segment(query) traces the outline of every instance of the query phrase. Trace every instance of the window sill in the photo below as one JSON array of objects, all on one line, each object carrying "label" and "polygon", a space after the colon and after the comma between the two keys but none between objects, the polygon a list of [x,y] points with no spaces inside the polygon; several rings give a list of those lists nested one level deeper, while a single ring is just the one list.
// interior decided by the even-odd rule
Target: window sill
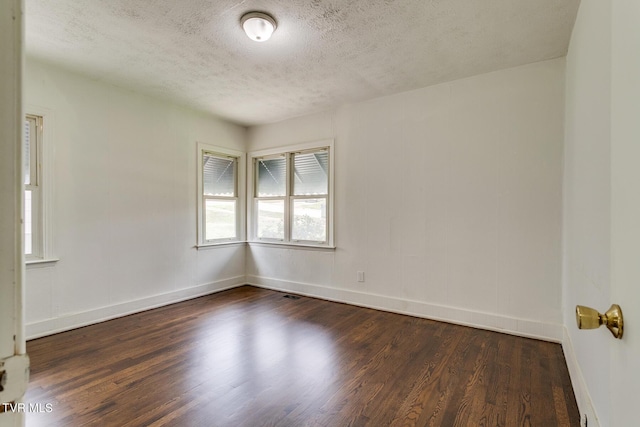
[{"label": "window sill", "polygon": [[204,244],[200,244],[194,247],[198,250],[204,250],[211,249],[219,247],[224,247],[238,245],[245,245],[247,241],[231,241],[229,242],[212,243]]},{"label": "window sill", "polygon": [[37,259],[29,260],[25,261],[25,265],[27,269],[36,268],[41,268],[54,266],[59,260],[60,259],[54,258],[49,258],[45,259]]},{"label": "window sill", "polygon": [[272,242],[260,241],[235,241],[233,242],[229,242],[206,244],[197,245],[194,247],[198,250],[205,250],[238,245],[244,245],[262,247],[273,247],[304,250],[321,251],[335,251],[337,246],[326,246],[306,244]]},{"label": "window sill", "polygon": [[297,243],[285,243],[275,242],[255,241],[247,242],[249,246],[266,247],[278,247],[292,249],[310,250],[323,251],[335,251],[336,246],[321,245],[317,245]]}]

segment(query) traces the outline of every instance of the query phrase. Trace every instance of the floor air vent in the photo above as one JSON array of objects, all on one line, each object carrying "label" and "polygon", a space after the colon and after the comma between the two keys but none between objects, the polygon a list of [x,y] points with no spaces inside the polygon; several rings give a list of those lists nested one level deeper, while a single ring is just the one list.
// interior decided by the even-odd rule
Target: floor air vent
[{"label": "floor air vent", "polygon": [[300,296],[293,295],[289,294],[282,296],[285,298],[296,300],[300,299]]}]

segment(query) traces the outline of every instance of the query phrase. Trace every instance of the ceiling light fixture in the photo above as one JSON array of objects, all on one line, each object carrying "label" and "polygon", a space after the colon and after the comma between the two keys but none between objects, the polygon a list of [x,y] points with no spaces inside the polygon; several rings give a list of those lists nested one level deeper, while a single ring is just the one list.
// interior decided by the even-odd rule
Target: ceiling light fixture
[{"label": "ceiling light fixture", "polygon": [[277,26],[275,19],[266,13],[258,12],[249,12],[242,16],[241,20],[241,24],[248,37],[254,41],[261,42],[267,41],[275,30]]}]

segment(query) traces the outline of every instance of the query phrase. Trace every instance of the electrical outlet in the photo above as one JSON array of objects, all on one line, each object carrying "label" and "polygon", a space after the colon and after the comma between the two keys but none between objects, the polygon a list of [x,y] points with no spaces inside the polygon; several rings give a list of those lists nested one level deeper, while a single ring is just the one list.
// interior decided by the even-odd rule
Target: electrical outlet
[{"label": "electrical outlet", "polygon": [[364,273],[364,271],[358,271],[357,274],[357,281],[360,282],[365,282]]}]

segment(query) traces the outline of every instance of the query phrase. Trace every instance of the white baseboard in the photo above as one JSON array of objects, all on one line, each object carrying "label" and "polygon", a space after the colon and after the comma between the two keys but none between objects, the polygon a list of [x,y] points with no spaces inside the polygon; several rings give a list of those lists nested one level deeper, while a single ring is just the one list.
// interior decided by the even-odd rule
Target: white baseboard
[{"label": "white baseboard", "polygon": [[295,293],[312,297],[359,306],[446,322],[525,337],[560,343],[563,341],[563,325],[509,317],[488,313],[480,312],[386,296],[311,284],[295,282],[250,275],[246,277],[249,285],[275,290]]},{"label": "white baseboard", "polygon": [[244,285],[246,283],[245,276],[238,276],[206,284],[140,299],[98,308],[77,313],[67,314],[59,317],[32,323],[26,325],[26,335],[28,340],[93,324],[139,312],[217,292]]},{"label": "white baseboard", "polygon": [[580,367],[577,360],[570,336],[566,327],[563,327],[563,335],[562,346],[569,373],[581,418],[581,426],[584,426],[584,417],[587,416],[589,427],[600,427],[600,423],[594,408],[593,403]]},{"label": "white baseboard", "polygon": [[26,329],[27,339],[32,339],[92,324],[221,291],[248,284],[263,288],[300,294],[332,301],[435,320],[553,342],[562,343],[570,365],[568,352],[575,358],[571,350],[567,350],[565,344],[570,342],[563,325],[509,317],[469,310],[356,291],[249,275],[251,276],[238,276],[194,287],[81,312],[27,324]]}]

